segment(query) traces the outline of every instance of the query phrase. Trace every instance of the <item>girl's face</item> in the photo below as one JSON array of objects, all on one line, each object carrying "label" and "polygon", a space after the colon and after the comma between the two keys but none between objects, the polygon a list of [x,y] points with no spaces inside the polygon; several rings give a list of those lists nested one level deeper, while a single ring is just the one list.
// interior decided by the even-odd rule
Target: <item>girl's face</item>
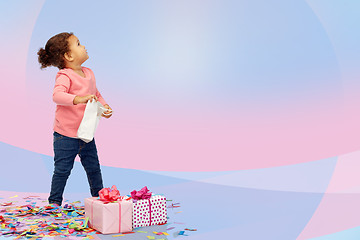
[{"label": "girl's face", "polygon": [[75,35],[71,35],[68,40],[69,48],[70,52],[68,53],[73,59],[75,61],[73,62],[81,65],[84,62],[89,58],[87,51],[85,48],[85,46],[81,45],[78,39]]}]

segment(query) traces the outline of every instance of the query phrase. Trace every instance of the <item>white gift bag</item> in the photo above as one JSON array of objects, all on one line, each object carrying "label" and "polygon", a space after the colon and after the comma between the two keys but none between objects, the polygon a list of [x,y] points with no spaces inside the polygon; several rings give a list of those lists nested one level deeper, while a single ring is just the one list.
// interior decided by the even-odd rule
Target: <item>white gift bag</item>
[{"label": "white gift bag", "polygon": [[80,139],[87,143],[93,140],[95,132],[100,120],[101,116],[107,109],[103,107],[103,106],[100,102],[93,100],[94,101],[89,101],[87,102],[83,118],[78,129],[77,136]]}]

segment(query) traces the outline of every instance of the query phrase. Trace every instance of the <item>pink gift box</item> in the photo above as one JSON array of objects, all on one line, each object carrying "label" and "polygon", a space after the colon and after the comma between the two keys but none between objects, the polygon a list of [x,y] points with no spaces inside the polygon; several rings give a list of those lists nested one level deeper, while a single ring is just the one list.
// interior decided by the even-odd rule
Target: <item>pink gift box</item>
[{"label": "pink gift box", "polygon": [[119,201],[105,204],[96,197],[90,198],[85,198],[85,218],[89,217],[89,226],[104,234],[110,234],[117,233],[128,232],[132,231],[132,208],[133,206],[132,201],[126,200]]},{"label": "pink gift box", "polygon": [[165,224],[167,221],[166,198],[160,195],[153,195],[150,199],[146,199],[134,201],[133,206],[133,228],[148,226],[159,224]]}]

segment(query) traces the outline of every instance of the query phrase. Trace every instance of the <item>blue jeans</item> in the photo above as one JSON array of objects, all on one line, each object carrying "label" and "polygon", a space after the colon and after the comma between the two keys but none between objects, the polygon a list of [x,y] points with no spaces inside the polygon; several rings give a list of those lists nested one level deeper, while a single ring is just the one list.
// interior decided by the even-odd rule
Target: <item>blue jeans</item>
[{"label": "blue jeans", "polygon": [[82,165],[86,172],[90,188],[91,195],[94,197],[99,197],[98,193],[103,187],[102,177],[95,143],[95,139],[88,143],[86,143],[79,139],[67,137],[55,132],[54,133],[53,145],[54,149],[54,171],[52,179],[50,195],[48,199],[49,203],[55,203],[61,205],[63,200],[63,194],[66,183],[74,164],[75,157],[79,155]]}]

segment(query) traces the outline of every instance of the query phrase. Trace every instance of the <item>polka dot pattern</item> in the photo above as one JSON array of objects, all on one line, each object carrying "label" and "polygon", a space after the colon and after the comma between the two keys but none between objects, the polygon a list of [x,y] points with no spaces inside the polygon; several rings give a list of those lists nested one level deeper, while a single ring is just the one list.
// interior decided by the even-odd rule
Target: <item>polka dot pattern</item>
[{"label": "polka dot pattern", "polygon": [[[166,198],[163,196],[159,195],[155,195],[150,198],[150,202],[148,199],[143,200],[139,200],[134,203],[133,204],[133,228],[134,228],[153,225],[166,223],[167,221]],[[150,211],[151,208],[151,213]]]}]

